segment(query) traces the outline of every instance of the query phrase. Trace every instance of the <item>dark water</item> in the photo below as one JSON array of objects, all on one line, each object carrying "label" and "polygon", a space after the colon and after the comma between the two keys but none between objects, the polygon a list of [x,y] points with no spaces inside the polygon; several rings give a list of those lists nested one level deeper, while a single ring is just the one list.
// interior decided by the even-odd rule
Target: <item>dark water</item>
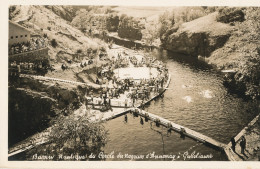
[{"label": "dark water", "polygon": [[[190,57],[164,51],[156,51],[152,52],[158,59],[166,63],[171,75],[171,82],[169,86],[170,89],[165,92],[164,98],[154,101],[146,107],[146,111],[158,115],[171,121],[189,128],[213,138],[224,143],[228,143],[231,137],[239,133],[241,129],[247,125],[257,114],[257,106],[249,101],[245,101],[237,96],[229,93],[227,89],[223,86],[223,78],[214,69],[202,62]],[[183,153],[186,152],[190,153],[194,152],[206,155],[212,154],[213,158],[203,160],[226,160],[225,154],[204,145],[188,138],[182,139],[179,134],[174,132],[168,138],[166,129],[162,127],[158,128],[154,126],[151,130],[150,123],[140,124],[140,118],[134,118],[129,114],[127,123],[124,123],[124,117],[120,117],[106,123],[105,125],[109,132],[109,141],[105,148],[105,153],[110,153],[114,151],[114,154],[146,155],[155,152],[155,154],[180,155],[177,160],[201,160],[199,159],[183,159]],[[108,160],[131,160],[131,158],[125,158],[121,159],[116,157]],[[152,158],[143,160],[173,160],[171,159],[157,159]]]}]

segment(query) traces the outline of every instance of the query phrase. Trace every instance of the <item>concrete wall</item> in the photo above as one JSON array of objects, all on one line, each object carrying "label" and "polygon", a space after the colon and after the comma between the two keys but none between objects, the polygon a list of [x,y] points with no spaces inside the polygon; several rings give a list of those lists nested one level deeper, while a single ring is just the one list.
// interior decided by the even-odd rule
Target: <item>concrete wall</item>
[{"label": "concrete wall", "polygon": [[10,20],[9,22],[9,40],[8,44],[11,45],[15,43],[19,43],[26,42],[30,40],[30,31],[16,23],[11,22]]}]

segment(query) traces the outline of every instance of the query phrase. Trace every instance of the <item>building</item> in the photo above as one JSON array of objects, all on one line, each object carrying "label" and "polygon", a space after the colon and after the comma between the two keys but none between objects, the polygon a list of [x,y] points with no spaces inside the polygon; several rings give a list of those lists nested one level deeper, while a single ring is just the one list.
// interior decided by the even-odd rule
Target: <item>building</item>
[{"label": "building", "polygon": [[9,43],[7,44],[11,45],[17,43],[27,42],[30,41],[31,34],[30,30],[29,30],[26,28],[16,23],[9,20]]},{"label": "building", "polygon": [[12,76],[16,76],[20,73],[38,74],[43,75],[47,72],[47,69],[49,66],[48,43],[48,39],[41,36],[16,23],[9,21],[9,34],[8,51],[9,71],[9,75]]}]

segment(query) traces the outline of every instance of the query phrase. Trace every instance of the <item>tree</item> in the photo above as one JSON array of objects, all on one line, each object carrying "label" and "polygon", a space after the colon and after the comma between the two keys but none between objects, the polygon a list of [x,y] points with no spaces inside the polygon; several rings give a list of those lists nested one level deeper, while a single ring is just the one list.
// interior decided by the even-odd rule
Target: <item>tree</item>
[{"label": "tree", "polygon": [[171,14],[169,11],[166,11],[166,12],[159,16],[159,29],[158,31],[160,39],[167,31],[168,30],[173,26],[174,26],[175,22],[174,13]]},{"label": "tree", "polygon": [[243,41],[243,47],[238,47],[239,52],[241,56],[240,58],[242,58],[239,63],[239,71],[237,72],[235,77],[237,82],[244,85],[246,93],[246,95],[248,95],[255,100],[259,100],[260,98],[260,43],[260,22],[259,24],[260,16],[260,9],[258,8],[251,7],[247,9],[246,10],[246,20],[238,25],[241,32],[241,33],[236,36],[242,37]]},{"label": "tree", "polygon": [[[87,115],[76,116],[68,116],[59,118],[56,123],[52,128],[49,137],[49,141],[47,144],[39,146],[28,153],[28,157],[32,157],[33,154],[45,154],[54,156],[53,160],[67,160],[63,157],[67,156],[76,155],[83,157],[79,160],[98,160],[97,155],[101,152],[107,141],[107,132],[101,122],[91,122]],[[89,158],[90,153],[96,155],[95,158]],[[78,114],[84,114],[83,109],[79,110]],[[71,160],[78,160],[76,159],[68,159]]]},{"label": "tree", "polygon": [[140,40],[142,39],[142,35],[141,28],[138,23],[133,17],[129,17],[122,15],[121,14],[120,19],[121,19],[119,23],[118,30],[118,36],[122,38],[134,39],[135,40]]},{"label": "tree", "polygon": [[55,48],[59,45],[58,44],[56,40],[57,39],[52,39],[51,42],[51,46]]},{"label": "tree", "polygon": [[119,20],[119,16],[111,14],[106,18],[106,27],[108,31],[112,32],[116,32],[118,30]]}]

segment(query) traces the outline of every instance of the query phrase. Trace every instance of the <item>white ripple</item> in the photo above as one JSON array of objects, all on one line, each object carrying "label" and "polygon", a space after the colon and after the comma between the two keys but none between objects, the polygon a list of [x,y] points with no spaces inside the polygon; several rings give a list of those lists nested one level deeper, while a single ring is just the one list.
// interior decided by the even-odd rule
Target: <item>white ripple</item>
[{"label": "white ripple", "polygon": [[198,93],[201,94],[203,97],[208,98],[212,98],[213,96],[213,92],[209,90],[204,90],[201,92]]},{"label": "white ripple", "polygon": [[192,98],[190,96],[186,96],[181,99],[183,99],[189,103],[192,102]]},{"label": "white ripple", "polygon": [[193,86],[191,85],[182,85],[182,88],[191,88]]}]

